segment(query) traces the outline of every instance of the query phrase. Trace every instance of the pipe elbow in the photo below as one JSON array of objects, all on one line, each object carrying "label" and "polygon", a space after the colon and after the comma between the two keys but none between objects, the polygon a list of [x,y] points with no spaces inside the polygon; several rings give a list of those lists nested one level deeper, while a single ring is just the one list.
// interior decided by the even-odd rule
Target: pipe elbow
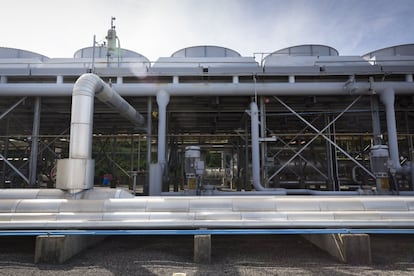
[{"label": "pipe elbow", "polygon": [[73,89],[73,96],[77,95],[78,94],[89,95],[93,97],[97,93],[101,92],[104,88],[106,84],[96,75],[91,73],[87,73],[80,76],[75,83]]}]

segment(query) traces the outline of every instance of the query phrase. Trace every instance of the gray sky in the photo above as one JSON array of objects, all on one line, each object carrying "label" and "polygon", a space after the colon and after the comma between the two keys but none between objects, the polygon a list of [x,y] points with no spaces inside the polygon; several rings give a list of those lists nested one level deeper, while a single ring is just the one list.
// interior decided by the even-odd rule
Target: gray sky
[{"label": "gray sky", "polygon": [[334,47],[343,55],[361,55],[374,50],[399,44],[414,43],[414,0],[249,0],[83,0],[1,0],[0,19],[2,29],[0,37],[0,46],[18,48],[33,51],[51,57],[72,57],[75,51],[84,47],[92,46],[93,37],[95,33],[98,40],[104,40],[112,16],[116,17],[115,23],[122,47],[139,53],[154,61],[159,57],[168,56],[181,48],[198,45],[214,45],[227,47],[236,50],[244,56],[251,56],[256,52],[271,52],[287,47],[302,44],[324,44]]}]

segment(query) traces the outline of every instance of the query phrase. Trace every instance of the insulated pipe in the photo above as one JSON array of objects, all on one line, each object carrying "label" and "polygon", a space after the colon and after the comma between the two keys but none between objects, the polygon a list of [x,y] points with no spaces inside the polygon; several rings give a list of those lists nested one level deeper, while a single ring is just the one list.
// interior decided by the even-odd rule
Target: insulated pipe
[{"label": "insulated pipe", "polygon": [[71,131],[71,135],[69,149],[69,158],[91,159],[92,147],[93,116],[94,102],[94,96],[117,111],[123,116],[132,122],[136,126],[141,127],[145,125],[145,119],[127,102],[107,84],[96,75],[94,74],[83,74],[76,82],[73,88],[72,104]]},{"label": "insulated pipe", "polygon": [[259,137],[259,118],[258,120],[259,115],[258,108],[256,102],[251,102],[250,106],[251,126],[251,134],[252,146],[251,144],[252,150],[252,171],[253,185],[256,191],[263,191],[266,189],[261,185],[260,176],[260,160]]},{"label": "insulated pipe", "polygon": [[137,112],[133,107],[120,96],[108,85],[104,82],[95,74],[83,74],[76,82],[73,88],[70,138],[69,153],[69,159],[58,159],[57,170],[56,187],[63,190],[67,190],[73,193],[93,188],[94,170],[94,161],[92,158],[92,142],[93,120],[94,96],[111,107],[116,110],[123,116],[132,122],[135,126],[140,127],[144,125],[145,121],[142,115]]},{"label": "insulated pipe", "polygon": [[[161,90],[165,90],[171,96],[192,96],[196,95],[211,96],[254,96],[256,91],[256,95],[279,95],[300,96],[349,95],[351,93],[344,82],[338,82],[334,83],[257,83],[256,85],[252,83],[181,83],[176,84],[172,83],[164,84],[143,83],[137,84],[114,84],[113,87],[121,96],[155,96]],[[31,84],[25,83],[0,83],[0,96],[70,96],[73,88],[73,84],[61,84],[35,83]],[[414,94],[414,82],[399,82],[361,83],[357,82],[352,88],[352,95],[364,94],[371,95],[373,90],[379,93],[389,87],[393,87],[396,94]]]},{"label": "insulated pipe", "polygon": [[398,141],[397,137],[397,133],[395,113],[394,102],[395,104],[395,90],[391,87],[387,87],[380,95],[381,100],[385,107],[387,125],[388,139],[388,144],[390,153],[390,157],[392,161],[393,165],[393,169],[397,171],[401,171],[402,169],[399,158]]},{"label": "insulated pipe", "polygon": [[156,96],[158,107],[158,120],[159,118],[158,127],[158,150],[157,161],[163,168],[164,169],[166,162],[166,122],[167,118],[166,113],[166,109],[169,102],[169,94],[163,90],[160,90],[157,94],[157,98]]},{"label": "insulated pipe", "polygon": [[410,208],[414,203],[414,197],[405,197],[375,196],[369,197],[329,196],[325,197],[283,196],[265,196],[261,195],[250,197],[239,196],[217,197],[201,197],[197,196],[181,197],[150,197],[95,199],[81,201],[68,199],[13,199],[0,201],[0,226],[1,230],[33,229],[165,229],[233,228],[290,228],[294,227],[315,228],[339,228],[343,227],[364,228],[379,227],[414,228],[414,217]]}]

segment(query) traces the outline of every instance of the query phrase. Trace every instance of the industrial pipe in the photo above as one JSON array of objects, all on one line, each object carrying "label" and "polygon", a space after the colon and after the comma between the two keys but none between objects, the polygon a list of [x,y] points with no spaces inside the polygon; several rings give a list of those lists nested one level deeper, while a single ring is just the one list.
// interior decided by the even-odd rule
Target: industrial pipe
[{"label": "industrial pipe", "polygon": [[92,147],[93,116],[94,102],[94,95],[101,101],[119,112],[123,116],[133,123],[136,127],[141,127],[145,125],[145,118],[139,113],[115,91],[95,74],[83,74],[76,82],[73,89],[71,120],[71,133],[69,149],[69,158],[91,159]]},{"label": "industrial pipe", "polygon": [[251,141],[252,153],[251,151],[252,159],[252,175],[253,185],[256,191],[263,191],[266,189],[261,185],[260,174],[260,158],[259,135],[259,118],[258,120],[259,115],[258,108],[256,102],[251,102],[250,106],[251,128]]},{"label": "industrial pipe", "polygon": [[166,160],[166,122],[167,118],[166,113],[166,109],[169,102],[169,94],[163,90],[160,90],[157,94],[157,98],[156,96],[158,107],[158,153],[157,158],[158,156],[158,160],[157,162],[162,165],[160,166],[165,166]]},{"label": "industrial pipe", "polygon": [[414,228],[414,218],[409,207],[414,205],[414,197],[407,197],[375,196],[370,197],[328,196],[324,197],[284,196],[254,196],[250,197],[238,196],[208,197],[191,196],[187,197],[149,197],[98,199],[85,200],[81,201],[68,199],[13,199],[0,201],[0,230],[33,229],[183,229],[216,228],[285,228],[300,227],[323,228],[341,228],[346,227],[361,228],[379,227]]},{"label": "industrial pipe", "polygon": [[94,166],[94,160],[92,160],[92,142],[93,120],[94,96],[109,106],[116,110],[123,116],[132,122],[135,126],[140,127],[144,126],[146,120],[133,107],[120,96],[107,84],[95,74],[83,74],[76,82],[73,88],[70,137],[69,154],[69,159],[64,159],[58,160],[56,187],[61,189],[74,191],[89,189],[93,187]]},{"label": "industrial pipe", "polygon": [[275,194],[280,193],[280,189],[266,188],[262,186],[260,176],[260,156],[259,133],[259,114],[258,107],[256,102],[251,102],[250,106],[251,126],[251,143],[252,153],[251,151],[252,159],[252,177],[253,185],[256,191],[260,191],[275,192]]},{"label": "industrial pipe", "polygon": [[156,164],[150,164],[149,189],[149,196],[157,196],[161,194],[162,190],[163,183],[166,175],[166,139],[167,116],[166,112],[167,106],[169,102],[169,94],[163,90],[159,90],[157,94],[158,114],[158,146],[157,159],[158,159]]},{"label": "industrial pipe", "polygon": [[390,157],[392,161],[393,170],[397,171],[401,171],[402,168],[400,163],[399,156],[398,142],[394,104],[395,104],[395,92],[392,87],[388,87],[380,93],[381,100],[385,107],[387,127],[388,137],[388,144],[390,153]]},{"label": "industrial pipe", "polygon": [[[113,84],[113,88],[122,96],[156,96],[159,90],[164,90],[171,96],[192,96],[196,95],[211,96],[247,96],[262,95],[299,96],[350,95],[367,94],[371,95],[373,90],[378,93],[384,90],[388,87],[393,87],[396,94],[414,94],[414,82],[403,82],[355,83],[352,90],[346,89],[346,84],[343,82],[321,83],[256,83],[215,83],[164,83]],[[73,88],[73,84],[27,83],[0,83],[0,96],[51,96],[55,97],[64,96],[70,96]]]}]

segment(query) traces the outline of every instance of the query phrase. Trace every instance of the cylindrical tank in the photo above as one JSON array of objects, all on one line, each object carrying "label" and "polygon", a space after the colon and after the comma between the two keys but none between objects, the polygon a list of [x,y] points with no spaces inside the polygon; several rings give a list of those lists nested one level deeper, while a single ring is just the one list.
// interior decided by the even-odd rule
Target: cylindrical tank
[{"label": "cylindrical tank", "polygon": [[404,44],[402,45],[398,45],[385,48],[376,50],[371,52],[364,55],[363,54],[363,58],[368,59],[375,57],[392,56],[414,56],[414,44]]},{"label": "cylindrical tank", "polygon": [[299,45],[281,49],[270,54],[269,56],[338,56],[339,52],[335,49],[332,47],[324,45],[304,44],[306,45]]},{"label": "cylindrical tank", "polygon": [[201,46],[196,46],[184,48],[180,50],[179,50],[172,54],[172,57],[185,57],[189,58],[206,57],[240,57],[241,55],[237,52],[234,50],[224,47],[205,45]]}]

